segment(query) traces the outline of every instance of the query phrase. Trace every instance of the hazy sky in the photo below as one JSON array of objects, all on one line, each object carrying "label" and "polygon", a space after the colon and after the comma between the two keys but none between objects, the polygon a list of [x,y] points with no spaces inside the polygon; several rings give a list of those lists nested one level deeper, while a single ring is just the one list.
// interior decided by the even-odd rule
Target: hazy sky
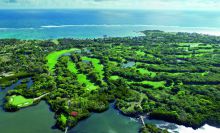
[{"label": "hazy sky", "polygon": [[0,0],[0,9],[7,8],[37,8],[71,8],[75,9],[78,8],[95,9],[99,8],[104,9],[158,9],[177,10],[175,9],[182,10],[220,10],[220,0]]}]

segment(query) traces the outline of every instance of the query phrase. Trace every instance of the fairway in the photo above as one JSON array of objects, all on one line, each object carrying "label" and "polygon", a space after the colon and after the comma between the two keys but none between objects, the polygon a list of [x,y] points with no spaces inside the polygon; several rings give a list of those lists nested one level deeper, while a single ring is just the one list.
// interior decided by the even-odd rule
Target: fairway
[{"label": "fairway", "polygon": [[66,50],[56,51],[51,53],[46,57],[48,62],[47,61],[47,66],[48,66],[50,71],[53,71],[53,69],[56,64],[59,57],[66,53],[72,52],[78,50],[77,48],[71,48],[73,49]]},{"label": "fairway", "polygon": [[86,85],[86,89],[89,90],[93,90],[97,89],[97,86],[94,85],[94,83],[92,83],[87,79],[86,75],[82,74],[77,74],[77,79],[79,83]]},{"label": "fairway", "polygon": [[110,79],[112,80],[116,80],[120,78],[119,76],[111,76]]},{"label": "fairway", "polygon": [[76,67],[75,63],[73,63],[73,62],[69,60],[67,66],[69,71],[71,71],[71,72],[76,74],[78,71]]},{"label": "fairway", "polygon": [[66,124],[67,120],[67,119],[65,115],[61,114],[60,119],[63,124]]},{"label": "fairway", "polygon": [[165,83],[165,81],[157,81],[159,82],[153,81],[143,81],[140,83],[154,86],[154,88],[164,87]]},{"label": "fairway", "polygon": [[98,73],[103,80],[104,75],[103,77],[104,71],[103,70],[103,66],[104,65],[100,64],[100,60],[95,58],[83,57],[82,58],[82,59],[87,61],[91,61],[94,67],[94,71]]},{"label": "fairway", "polygon": [[155,78],[156,74],[155,72],[148,71],[147,69],[141,68],[136,69],[142,74],[146,74],[153,78],[154,76]]},{"label": "fairway", "polygon": [[128,82],[129,84],[136,83],[140,83],[146,85],[150,85],[154,87],[152,88],[156,88],[154,89],[161,87],[165,87],[165,83],[167,82],[163,81],[145,81],[139,82],[135,82],[131,81],[133,82]]},{"label": "fairway", "polygon": [[145,52],[141,51],[136,51],[136,54],[140,56],[144,56],[145,54]]},{"label": "fairway", "polygon": [[87,90],[94,90],[98,88],[98,87],[93,84],[95,83],[92,83],[88,80],[86,75],[82,74],[79,74],[77,69],[75,63],[73,63],[73,62],[69,60],[67,66],[68,70],[73,73],[76,74],[77,74],[77,80],[80,84],[85,85]]}]

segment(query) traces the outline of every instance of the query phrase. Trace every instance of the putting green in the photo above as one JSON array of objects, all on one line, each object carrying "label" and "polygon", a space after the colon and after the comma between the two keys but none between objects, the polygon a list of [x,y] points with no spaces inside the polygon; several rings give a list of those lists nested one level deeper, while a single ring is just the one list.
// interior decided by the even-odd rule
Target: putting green
[{"label": "putting green", "polygon": [[9,100],[9,104],[19,107],[26,107],[32,105],[34,101],[33,99],[28,99],[22,96],[18,96],[15,95],[11,96]]}]

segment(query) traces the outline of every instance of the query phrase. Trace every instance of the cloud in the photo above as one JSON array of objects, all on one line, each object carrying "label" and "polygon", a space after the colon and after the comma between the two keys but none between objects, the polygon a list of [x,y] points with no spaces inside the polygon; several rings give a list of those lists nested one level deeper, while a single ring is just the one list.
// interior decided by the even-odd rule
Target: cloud
[{"label": "cloud", "polygon": [[0,8],[52,8],[74,8],[72,9],[80,8],[95,9],[99,8],[104,9],[156,9],[177,10],[220,10],[220,1],[218,0],[0,0]]}]

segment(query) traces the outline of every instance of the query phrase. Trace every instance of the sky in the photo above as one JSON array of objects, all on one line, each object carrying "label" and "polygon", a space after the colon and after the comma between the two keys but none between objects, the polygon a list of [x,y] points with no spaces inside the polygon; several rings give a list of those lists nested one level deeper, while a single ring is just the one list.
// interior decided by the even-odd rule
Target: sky
[{"label": "sky", "polygon": [[139,9],[144,10],[142,9],[150,10],[148,9],[173,10],[220,10],[220,0],[0,0],[0,9],[52,9],[56,8],[61,9],[110,9]]}]

